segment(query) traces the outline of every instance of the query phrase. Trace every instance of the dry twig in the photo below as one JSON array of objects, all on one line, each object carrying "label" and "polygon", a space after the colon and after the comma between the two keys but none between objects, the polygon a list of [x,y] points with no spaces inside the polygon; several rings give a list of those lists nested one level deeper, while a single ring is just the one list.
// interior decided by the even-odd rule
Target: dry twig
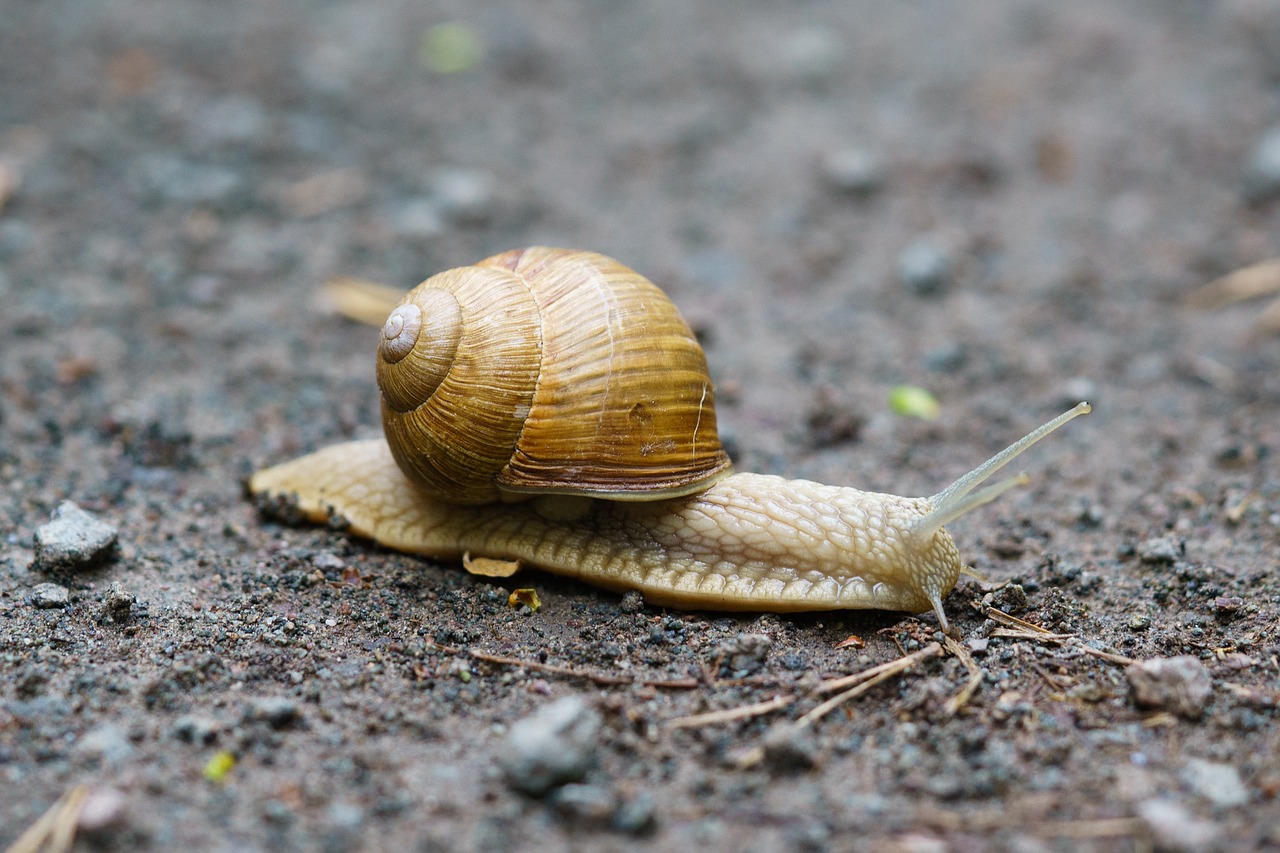
[{"label": "dry twig", "polygon": [[56,802],[7,849],[4,853],[66,853],[71,849],[81,808],[89,792],[88,786],[81,784],[70,789]]},{"label": "dry twig", "polygon": [[751,705],[741,706],[671,719],[665,724],[668,729],[690,728],[736,721],[763,715],[788,706],[798,699],[795,694],[782,694],[765,701]]},{"label": "dry twig", "polygon": [[[1280,259],[1273,259],[1241,268],[1194,291],[1185,300],[1186,305],[1193,308],[1210,310],[1262,296],[1280,294]],[[1280,298],[1265,307],[1255,320],[1255,328],[1258,333],[1280,332]]]},{"label": "dry twig", "polygon": [[354,321],[373,326],[381,326],[390,312],[401,301],[404,290],[352,277],[339,277],[327,281],[322,292],[323,299],[331,305],[334,311]]},{"label": "dry twig", "polygon": [[1050,635],[1054,633],[1039,625],[1016,617],[994,607],[989,606],[982,608],[982,613],[989,618],[1006,626],[1043,635]]},{"label": "dry twig", "polygon": [[967,704],[983,680],[985,673],[975,662],[967,649],[948,636],[944,634],[944,643],[948,651],[959,659],[969,672],[970,677],[965,686],[946,703],[945,710],[949,716],[954,716]]},{"label": "dry twig", "polygon": [[1077,643],[1075,646],[1085,653],[1096,658],[1112,663],[1120,665],[1127,666],[1137,662],[1135,659],[1095,649],[1082,643]]},{"label": "dry twig", "polygon": [[669,679],[655,679],[607,674],[519,658],[496,655],[473,649],[462,649],[428,641],[428,645],[435,650],[450,654],[470,657],[475,660],[498,665],[520,667],[540,672],[587,680],[603,685],[619,685],[623,686],[636,685],[659,688],[682,689],[692,689],[698,687],[701,682],[693,678]]},{"label": "dry twig", "polygon": [[934,642],[911,654],[886,664],[873,668],[879,670],[876,675],[825,701],[795,721],[798,727],[805,727],[820,719],[832,710],[866,692],[880,683],[911,668],[921,661],[941,655],[943,646]]}]

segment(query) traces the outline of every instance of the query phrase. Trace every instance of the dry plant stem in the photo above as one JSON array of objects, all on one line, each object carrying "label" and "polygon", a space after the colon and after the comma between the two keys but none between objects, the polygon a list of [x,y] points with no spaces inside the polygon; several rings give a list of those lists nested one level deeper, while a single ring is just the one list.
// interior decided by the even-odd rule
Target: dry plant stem
[{"label": "dry plant stem", "polygon": [[992,630],[989,636],[995,638],[1020,639],[1034,640],[1041,642],[1065,642],[1076,638],[1076,634],[1056,634],[1043,632],[1014,630],[1012,629],[998,628]]},{"label": "dry plant stem", "polygon": [[682,689],[692,689],[701,685],[697,679],[690,678],[678,679],[650,679],[611,675],[524,659],[496,655],[472,649],[462,649],[428,641],[428,645],[435,650],[450,654],[469,657],[476,660],[499,665],[519,667],[541,672],[592,681],[597,684],[625,686],[636,685],[659,688]]},{"label": "dry plant stem", "polygon": [[81,784],[72,788],[57,801],[8,848],[4,853],[65,853],[71,849],[81,808],[89,792],[88,786]]},{"label": "dry plant stem", "polygon": [[338,277],[325,282],[323,297],[337,313],[354,321],[375,327],[382,326],[387,316],[400,301],[404,293],[401,289],[353,277]]},{"label": "dry plant stem", "polygon": [[984,671],[976,664],[968,651],[948,635],[944,635],[944,643],[948,651],[960,660],[969,672],[969,679],[965,686],[946,703],[945,710],[949,716],[954,716],[967,704],[979,687],[985,675]]},{"label": "dry plant stem", "polygon": [[795,702],[797,697],[793,694],[783,694],[753,705],[742,706],[672,719],[665,726],[671,730],[719,724],[760,716],[786,707]]},{"label": "dry plant stem", "polygon": [[1213,309],[1262,296],[1280,293],[1280,258],[1246,266],[1201,287],[1187,296],[1184,304],[1197,309]]},{"label": "dry plant stem", "polygon": [[[1239,269],[1192,292],[1184,301],[1188,307],[1206,310],[1216,309],[1258,297],[1280,293],[1280,259],[1274,259]],[[1255,330],[1259,335],[1280,331],[1280,298],[1269,304],[1255,319]]]},{"label": "dry plant stem", "polygon": [[1086,654],[1099,659],[1122,666],[1127,666],[1137,662],[1135,659],[1094,649],[1080,642],[1077,647]]},{"label": "dry plant stem", "polygon": [[907,656],[894,661],[889,665],[883,666],[878,674],[820,704],[796,721],[796,727],[806,727],[819,720],[832,710],[866,692],[883,681],[908,670],[920,662],[942,654],[942,645],[935,642]]},{"label": "dry plant stem", "polygon": [[982,609],[983,614],[994,621],[999,622],[1007,626],[1046,635],[1054,633],[1036,624],[1018,618],[993,607],[989,606]]}]

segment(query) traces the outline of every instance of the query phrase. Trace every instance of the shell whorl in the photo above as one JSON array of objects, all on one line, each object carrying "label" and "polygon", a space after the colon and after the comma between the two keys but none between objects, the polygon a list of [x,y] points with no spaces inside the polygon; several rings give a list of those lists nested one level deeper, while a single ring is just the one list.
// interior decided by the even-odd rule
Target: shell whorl
[{"label": "shell whorl", "polygon": [[536,247],[503,253],[470,266],[439,273],[410,292],[386,320],[379,348],[378,380],[383,392],[383,426],[397,464],[416,483],[452,503],[481,503],[539,493],[582,494],[621,500],[644,500],[678,496],[700,490],[729,471],[730,464],[717,435],[713,391],[700,346],[672,303],[648,280],[608,257],[588,252]]}]

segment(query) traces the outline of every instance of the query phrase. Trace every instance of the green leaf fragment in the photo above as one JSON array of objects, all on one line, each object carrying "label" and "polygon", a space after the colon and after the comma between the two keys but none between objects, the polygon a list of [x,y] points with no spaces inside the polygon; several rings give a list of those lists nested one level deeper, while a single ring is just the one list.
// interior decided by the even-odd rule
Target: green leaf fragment
[{"label": "green leaf fragment", "polygon": [[899,415],[919,418],[925,420],[934,420],[940,413],[940,405],[936,398],[926,389],[914,386],[901,385],[890,389],[888,400],[891,411]]}]

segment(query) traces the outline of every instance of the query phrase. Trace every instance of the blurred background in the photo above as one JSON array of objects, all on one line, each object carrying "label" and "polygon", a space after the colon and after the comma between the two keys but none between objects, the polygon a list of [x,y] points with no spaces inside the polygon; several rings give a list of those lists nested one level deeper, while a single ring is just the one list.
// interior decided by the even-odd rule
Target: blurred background
[{"label": "blurred background", "polygon": [[[1236,571],[1271,571],[1280,506],[1280,336],[1256,326],[1262,299],[1204,311],[1183,301],[1205,282],[1280,255],[1280,6],[1272,0],[741,2],[547,0],[474,3],[413,0],[0,0],[0,509],[3,622],[17,625],[33,530],[67,496],[121,526],[129,581],[161,613],[181,613],[210,572],[256,584],[277,535],[328,548],[330,533],[265,529],[238,485],[251,468],[346,438],[379,434],[371,331],[336,315],[320,295],[325,280],[348,274],[406,288],[437,272],[513,247],[547,242],[611,254],[667,289],[703,340],[718,387],[720,425],[741,468],[927,495],[1031,427],[1083,398],[1097,410],[1027,458],[1036,482],[1003,500],[998,529],[976,520],[961,532],[964,552],[998,577],[1043,570],[1040,550],[1007,545],[1023,535],[1114,581],[1139,540],[1169,530],[1188,537],[1201,560]],[[69,776],[66,765],[34,758],[60,734],[0,751],[47,804]],[[1093,603],[1125,633],[1130,601],[1175,625],[1151,592],[1129,593]],[[918,787],[876,764],[860,790],[891,777],[886,803],[908,802]],[[160,659],[185,641],[185,622],[158,629],[147,651]],[[7,805],[6,839],[39,812],[35,798]],[[1074,765],[1084,806],[1110,783]],[[170,841],[221,818],[199,808],[192,828],[162,820]],[[256,816],[252,787],[222,805]],[[835,770],[809,777],[832,796],[844,779]],[[140,752],[164,746],[141,723]],[[866,824],[877,811],[865,803],[846,812]],[[1014,788],[1042,777],[1019,766]],[[159,791],[174,779],[149,763]],[[1267,754],[1242,740],[1235,756]],[[484,742],[487,721],[466,735]]]}]

